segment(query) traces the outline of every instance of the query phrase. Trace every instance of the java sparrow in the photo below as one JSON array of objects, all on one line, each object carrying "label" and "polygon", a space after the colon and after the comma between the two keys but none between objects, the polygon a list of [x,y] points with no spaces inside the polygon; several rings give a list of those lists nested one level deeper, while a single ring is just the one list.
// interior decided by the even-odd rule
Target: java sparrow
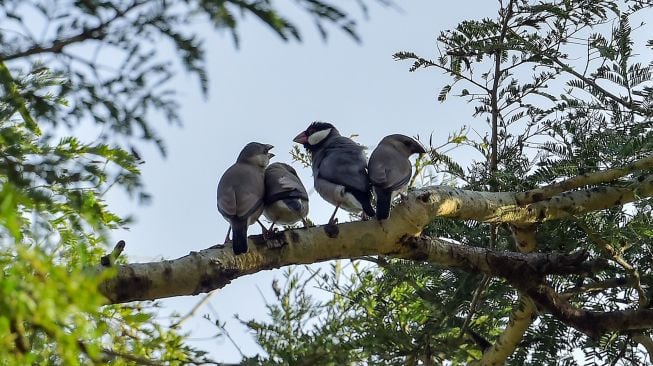
[{"label": "java sparrow", "polygon": [[422,154],[426,152],[425,148],[417,141],[407,136],[399,134],[395,134],[384,137],[372,153],[369,160],[368,165],[369,176],[375,192],[377,201],[376,212],[376,219],[381,220],[387,219],[389,215],[391,202],[395,195],[406,188],[411,177],[411,164],[409,158],[414,153]]},{"label": "java sparrow", "polygon": [[250,142],[243,148],[234,164],[226,170],[220,179],[217,190],[217,206],[220,213],[230,224],[230,228],[233,232],[233,250],[236,255],[247,252],[247,227],[256,222],[264,209],[263,205],[265,188],[264,181],[264,175],[265,169],[274,154],[269,152],[274,146],[255,142]]},{"label": "java sparrow", "polygon": [[309,208],[308,195],[306,190],[294,168],[287,164],[276,162],[268,166],[265,171],[265,188],[264,209],[263,213],[266,218],[272,222],[270,229],[276,224],[291,225],[298,221],[302,220],[306,226],[304,219],[307,216]]},{"label": "java sparrow", "polygon": [[371,186],[367,171],[367,165],[363,147],[349,138],[340,135],[339,131],[331,123],[319,122],[313,122],[307,129],[296,136],[293,141],[302,144],[310,154],[315,188],[322,198],[336,207],[330,219],[329,224],[335,223],[334,218],[339,207],[351,212],[363,212],[371,218],[375,213],[371,203]]}]

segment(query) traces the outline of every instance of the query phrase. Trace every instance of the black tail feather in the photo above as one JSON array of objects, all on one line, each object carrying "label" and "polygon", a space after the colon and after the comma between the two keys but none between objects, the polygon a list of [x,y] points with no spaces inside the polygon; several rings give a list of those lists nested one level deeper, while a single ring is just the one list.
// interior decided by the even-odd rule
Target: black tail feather
[{"label": "black tail feather", "polygon": [[392,192],[390,191],[375,187],[376,198],[377,202],[376,213],[376,218],[379,220],[386,220],[389,216],[390,211],[392,196]]},{"label": "black tail feather", "polygon": [[371,195],[369,191],[365,192],[360,191],[356,190],[352,190],[351,192],[354,197],[360,202],[362,207],[365,214],[370,217],[374,217],[375,215],[375,211],[371,204]]},{"label": "black tail feather", "polygon": [[233,250],[235,255],[246,253],[248,248],[247,245],[247,224],[246,220],[231,220],[232,231],[233,239]]}]

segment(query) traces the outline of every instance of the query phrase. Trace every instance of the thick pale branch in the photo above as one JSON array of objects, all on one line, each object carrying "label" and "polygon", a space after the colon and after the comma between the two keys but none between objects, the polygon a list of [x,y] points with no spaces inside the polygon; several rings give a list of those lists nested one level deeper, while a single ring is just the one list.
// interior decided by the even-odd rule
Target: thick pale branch
[{"label": "thick pale branch", "polygon": [[[437,239],[417,237],[423,228],[436,217],[445,217],[495,222],[527,223],[567,216],[570,210],[561,208],[563,198],[550,200],[548,205],[542,202],[524,207],[517,207],[514,193],[500,193],[467,191],[449,187],[430,187],[412,192],[393,209],[390,219],[382,222],[374,220],[283,231],[266,241],[259,235],[250,237],[250,251],[246,255],[234,256],[230,247],[211,248],[192,253],[179,259],[148,263],[138,263],[116,266],[117,275],[102,284],[101,289],[111,303],[156,299],[175,296],[198,294],[221,288],[236,278],[264,270],[295,264],[306,264],[335,259],[377,255],[431,262],[442,266],[504,278],[519,290],[530,295],[537,284],[541,284],[542,277],[548,274],[591,274],[606,268],[606,261],[586,262],[584,253],[572,255],[538,253],[526,254],[507,252],[495,252],[487,249],[455,244]],[[608,207],[615,202],[606,203],[606,198],[618,191],[620,204],[653,194],[653,178],[648,176],[627,188],[603,188],[590,191],[577,191],[563,195],[575,214]],[[568,307],[561,309],[554,306],[562,300],[554,293],[548,297],[536,292],[540,296],[536,301],[563,321],[585,331],[585,318],[599,315]],[[609,330],[624,326],[628,329],[640,329],[629,324],[619,323],[610,312],[600,316],[607,320],[602,329]],[[638,319],[638,315],[626,315],[626,319]],[[574,203],[583,202],[581,206],[575,208]],[[590,334],[597,329],[589,329]]]},{"label": "thick pale branch", "polygon": [[649,197],[653,196],[653,175],[641,176],[637,181],[632,183],[627,187],[610,187],[604,186],[581,190],[563,193],[560,195],[552,197],[550,200],[538,202],[528,205],[524,208],[527,214],[522,216],[522,222],[533,219],[534,215],[536,221],[543,221],[563,218],[574,215],[606,209],[636,201],[645,197]]},{"label": "thick pale branch", "polygon": [[523,206],[518,202],[516,193],[510,192],[481,192],[464,190],[445,186],[431,187],[415,191],[414,195],[426,205],[425,209],[430,217],[445,217],[476,220],[485,222],[510,223],[521,225],[570,217],[571,216],[601,210],[636,201],[644,197],[653,197],[653,175],[639,177],[641,178],[625,187],[614,187],[604,186],[562,193],[547,200]]},{"label": "thick pale branch", "polygon": [[507,326],[492,347],[484,351],[482,360],[478,364],[487,366],[494,365],[504,365],[508,357],[513,354],[528,328],[536,317],[536,307],[532,300],[527,296],[520,296],[518,305],[511,315]]},{"label": "thick pale branch", "polygon": [[524,192],[517,193],[516,198],[520,205],[523,205],[548,199],[561,193],[582,187],[606,183],[610,182],[634,172],[653,168],[653,154],[622,167],[614,168],[580,175],[543,187]]},{"label": "thick pale branch", "polygon": [[[441,186],[422,189],[411,192],[405,200],[394,208],[390,219],[380,223],[375,220],[342,224],[329,228],[328,233],[322,227],[292,230],[281,233],[277,239],[284,246],[279,250],[269,250],[261,247],[275,243],[265,243],[260,236],[251,237],[253,243],[257,243],[247,255],[234,257],[229,250],[205,250],[171,261],[120,266],[118,277],[104,284],[103,289],[112,302],[119,302],[195,294],[222,287],[234,278],[263,270],[293,264],[312,263],[331,259],[359,257],[366,255],[386,255],[424,260],[430,256],[432,261],[447,266],[459,266],[459,262],[445,262],[450,254],[437,252],[426,253],[406,245],[404,237],[417,235],[435,217],[446,217],[499,222],[504,221],[525,222],[557,218],[556,212],[568,214],[565,210],[536,203],[537,209],[529,207],[517,208],[513,193],[476,192]],[[578,198],[566,197],[571,202],[585,200],[585,205],[574,212],[579,212],[605,203],[605,195],[610,193],[608,189],[585,193],[573,191],[570,196],[583,196]],[[620,200],[635,199],[635,189],[640,195],[653,193],[652,179],[648,177],[623,194]],[[488,272],[488,267],[478,269],[473,266],[467,269]],[[429,245],[428,249],[441,248]],[[547,210],[541,216],[539,210]],[[473,252],[478,248],[467,248]]]},{"label": "thick pale branch", "polygon": [[444,266],[501,277],[538,278],[548,274],[589,274],[605,268],[605,262],[585,262],[586,257],[584,253],[569,255],[550,253],[523,254],[510,252],[497,252],[482,248],[450,243],[442,240],[427,238],[406,237],[399,224],[394,228],[381,226],[377,221],[365,221],[338,225],[339,233],[337,238],[330,237],[322,227],[284,231],[273,239],[284,246],[277,249],[268,248],[260,235],[251,237],[250,250],[246,255],[234,256],[230,247],[203,250],[175,260],[117,266],[117,276],[104,283],[101,289],[112,303],[117,303],[138,300],[148,300],[181,295],[193,295],[220,288],[236,278],[266,269],[277,268],[288,265],[313,263],[328,260],[369,255],[384,255],[400,258],[432,262]]},{"label": "thick pale branch", "polygon": [[[537,316],[537,309],[531,298],[520,293],[518,306],[514,309],[510,317],[508,324],[492,346],[484,350],[482,359],[477,364],[485,366],[504,365],[507,359],[515,350],[523,338],[524,334]],[[515,245],[519,252],[524,253],[529,253],[533,252],[537,249],[536,230],[536,224],[528,225],[509,225],[515,241]]]}]

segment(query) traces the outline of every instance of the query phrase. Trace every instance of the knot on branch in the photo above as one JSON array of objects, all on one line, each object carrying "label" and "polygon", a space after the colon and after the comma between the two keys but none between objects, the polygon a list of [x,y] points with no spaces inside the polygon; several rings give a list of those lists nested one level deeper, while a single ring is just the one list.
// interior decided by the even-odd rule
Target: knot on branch
[{"label": "knot on branch", "polygon": [[400,238],[399,242],[403,247],[409,251],[409,255],[410,259],[418,261],[428,261],[429,256],[428,253],[428,246],[433,239],[426,235],[422,234],[418,236],[405,235]]}]

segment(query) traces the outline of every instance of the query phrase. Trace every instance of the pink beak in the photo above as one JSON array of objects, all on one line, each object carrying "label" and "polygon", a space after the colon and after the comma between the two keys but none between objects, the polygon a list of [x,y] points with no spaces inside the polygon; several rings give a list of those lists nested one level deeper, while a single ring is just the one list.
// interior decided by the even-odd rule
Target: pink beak
[{"label": "pink beak", "polygon": [[293,140],[295,142],[301,144],[306,144],[308,141],[308,137],[305,132],[302,132],[296,136]]}]

